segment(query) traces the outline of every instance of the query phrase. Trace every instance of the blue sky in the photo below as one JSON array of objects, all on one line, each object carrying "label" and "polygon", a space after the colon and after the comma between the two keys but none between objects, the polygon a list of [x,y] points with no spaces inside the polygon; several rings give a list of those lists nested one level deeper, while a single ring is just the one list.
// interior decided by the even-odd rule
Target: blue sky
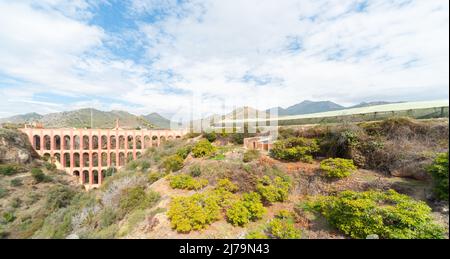
[{"label": "blue sky", "polygon": [[285,107],[306,100],[330,100],[346,105],[367,101],[406,101],[448,99],[449,72],[449,2],[440,0],[342,0],[338,1],[316,0],[208,0],[20,0],[0,0],[0,117],[30,112],[47,113],[89,107],[105,110],[126,110],[135,114],[157,112],[168,115],[186,116],[194,110],[202,115],[227,112],[234,107],[248,105],[261,109],[277,106]]}]

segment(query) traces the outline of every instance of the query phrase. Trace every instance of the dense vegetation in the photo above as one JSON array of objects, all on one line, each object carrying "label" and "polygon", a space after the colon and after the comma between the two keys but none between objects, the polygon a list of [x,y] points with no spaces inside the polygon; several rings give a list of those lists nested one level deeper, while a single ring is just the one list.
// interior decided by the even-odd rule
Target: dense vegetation
[{"label": "dense vegetation", "polygon": [[369,235],[375,234],[382,238],[419,239],[444,238],[444,229],[434,223],[430,214],[431,210],[429,206],[423,202],[415,200],[405,195],[399,194],[392,190],[386,192],[374,191],[360,192],[344,191],[335,196],[320,196],[313,199],[313,201],[306,204],[306,209],[312,209],[320,213],[327,219],[329,223],[348,235],[353,238],[365,238]]},{"label": "dense vegetation", "polygon": [[[7,238],[196,238],[275,238],[365,238],[372,235],[381,238],[447,238],[448,222],[445,218],[448,198],[448,139],[447,126],[440,123],[431,126],[426,123],[401,119],[391,119],[387,121],[333,126],[322,125],[300,130],[282,128],[274,149],[269,155],[265,151],[246,150],[239,144],[248,133],[192,134],[181,139],[162,142],[162,146],[149,148],[138,160],[128,162],[124,168],[108,168],[103,184],[99,189],[86,192],[73,178],[55,169],[53,163],[37,161],[28,165],[0,164],[0,237]],[[404,178],[392,177],[397,173],[414,172]],[[339,181],[329,181],[327,177],[347,179]],[[435,197],[429,195],[434,189]]]},{"label": "dense vegetation", "polygon": [[434,184],[434,188],[436,196],[440,199],[448,201],[449,199],[449,152],[443,153],[438,155],[433,162],[428,168],[428,172],[430,172],[433,178]]},{"label": "dense vegetation", "polygon": [[352,160],[348,159],[336,158],[329,158],[320,162],[320,169],[324,172],[326,177],[331,178],[339,178],[337,179],[348,177],[356,168]]},{"label": "dense vegetation", "polygon": [[271,150],[271,154],[274,158],[287,161],[293,161],[312,162],[313,158],[313,154],[319,151],[319,147],[315,139],[308,139],[300,137],[292,137],[280,140],[276,142]]}]

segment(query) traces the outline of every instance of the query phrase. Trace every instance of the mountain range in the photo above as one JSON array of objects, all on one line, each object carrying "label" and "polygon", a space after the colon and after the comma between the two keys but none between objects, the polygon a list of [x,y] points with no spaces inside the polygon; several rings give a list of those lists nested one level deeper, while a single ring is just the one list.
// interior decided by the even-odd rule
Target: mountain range
[{"label": "mountain range", "polygon": [[125,111],[102,111],[94,109],[87,108],[78,110],[63,112],[53,113],[42,115],[35,113],[31,113],[0,119],[0,123],[10,123],[19,124],[37,122],[41,122],[45,128],[91,128],[111,128],[115,127],[115,120],[119,118],[120,127],[125,128],[169,128],[170,124],[169,120],[156,113],[154,113],[144,116],[137,116]]},{"label": "mountain range", "polygon": [[[102,111],[94,109],[86,108],[78,110],[54,113],[43,115],[36,113],[30,113],[13,116],[8,118],[0,119],[0,124],[5,123],[13,123],[18,124],[29,123],[39,121],[45,128],[68,128],[72,127],[77,128],[113,128],[115,125],[115,120],[119,119],[121,128],[156,128],[165,129],[170,128],[170,120],[157,113],[151,113],[147,115],[139,116],[134,115],[125,111]],[[363,102],[357,105],[346,107],[330,101],[311,101],[307,100],[286,108],[276,107],[279,116],[297,115],[331,111],[353,108],[358,108],[386,104],[391,102],[380,101],[374,102]],[[248,118],[248,115],[260,117],[265,117],[270,110],[260,111],[250,107],[245,106],[236,109],[228,114],[222,115],[213,115],[202,119],[202,121],[212,121],[213,118],[218,119],[232,120],[236,118]]]}]

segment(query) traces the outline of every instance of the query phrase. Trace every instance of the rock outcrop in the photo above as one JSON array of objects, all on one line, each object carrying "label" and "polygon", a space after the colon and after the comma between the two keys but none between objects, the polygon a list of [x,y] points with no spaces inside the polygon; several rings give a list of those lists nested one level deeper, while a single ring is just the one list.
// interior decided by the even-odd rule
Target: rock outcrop
[{"label": "rock outcrop", "polygon": [[26,135],[21,133],[16,130],[4,129],[0,129],[0,163],[29,163],[33,158],[37,157],[37,155],[32,148],[30,144]]}]

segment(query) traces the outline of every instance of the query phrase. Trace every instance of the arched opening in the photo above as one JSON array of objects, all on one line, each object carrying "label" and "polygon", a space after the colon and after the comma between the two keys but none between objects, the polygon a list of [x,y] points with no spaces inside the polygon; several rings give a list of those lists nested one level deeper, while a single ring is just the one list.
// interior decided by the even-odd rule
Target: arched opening
[{"label": "arched opening", "polygon": [[116,156],[115,152],[111,152],[110,155],[110,166],[117,166]]},{"label": "arched opening", "polygon": [[161,136],[160,139],[160,143],[162,143],[166,142],[166,137],[165,136]]},{"label": "arched opening", "polygon": [[94,149],[98,149],[99,147],[99,140],[98,136],[94,135],[93,137],[92,135],[92,148]]},{"label": "arched opening", "polygon": [[88,150],[89,148],[89,137],[87,136],[83,136],[83,150]]},{"label": "arched opening", "polygon": [[35,150],[41,150],[41,140],[40,136],[36,135],[34,135],[33,138],[33,143]]},{"label": "arched opening", "polygon": [[128,152],[127,155],[127,162],[129,162],[133,160],[134,159],[133,154],[132,152]]},{"label": "arched opening", "polygon": [[51,162],[51,157],[49,153],[45,153],[42,157],[44,161]]},{"label": "arched opening", "polygon": [[90,165],[90,160],[89,153],[85,153],[87,152],[83,153],[83,167],[89,167]]},{"label": "arched opening", "polygon": [[133,136],[129,135],[127,138],[128,143],[128,147],[126,148],[130,149],[133,149]]},{"label": "arched opening", "polygon": [[74,135],[73,145],[75,150],[79,150],[80,148],[80,136],[76,135],[75,137]]},{"label": "arched opening", "polygon": [[103,136],[105,135],[101,136],[101,146],[102,150],[106,150],[107,148],[108,141],[107,140],[107,136]]},{"label": "arched opening", "polygon": [[156,136],[152,136],[152,146],[157,146],[158,142],[158,137]]},{"label": "arched opening", "polygon": [[174,139],[173,136],[168,136],[167,139],[169,140],[173,140]]},{"label": "arched opening", "polygon": [[83,170],[83,183],[85,184],[89,184],[89,173],[86,169],[84,172]]},{"label": "arched opening", "polygon": [[99,175],[97,170],[93,170],[93,184],[98,184],[99,182]]},{"label": "arched opening", "polygon": [[92,166],[97,167],[99,166],[99,159],[98,154],[99,153],[96,152],[92,153]]},{"label": "arched opening", "polygon": [[57,136],[54,136],[54,146],[55,150],[61,150],[61,137],[59,135],[55,135]]},{"label": "arched opening", "polygon": [[144,149],[150,147],[152,143],[150,136],[145,136],[144,139],[144,143],[143,147]]},{"label": "arched opening", "polygon": [[70,136],[66,135],[65,135],[63,139],[63,144],[64,150],[69,150],[71,149],[71,145]]},{"label": "arched opening", "polygon": [[46,150],[50,150],[51,148],[51,140],[50,136],[46,135],[44,137],[44,149]]},{"label": "arched opening", "polygon": [[125,138],[122,134],[120,137],[119,135],[119,149],[125,149]]},{"label": "arched opening", "polygon": [[101,179],[103,179],[103,180],[107,177],[106,174],[106,170],[101,170]]},{"label": "arched opening", "polygon": [[116,143],[117,145],[116,141],[116,137],[115,136],[111,136],[110,139],[110,148],[112,149],[116,149]]},{"label": "arched opening", "polygon": [[141,136],[136,136],[136,149],[142,149],[142,143]]},{"label": "arched opening", "polygon": [[125,162],[125,154],[122,152],[120,152],[119,155],[119,166],[124,166]]},{"label": "arched opening", "polygon": [[102,155],[101,160],[101,166],[104,167],[108,166],[107,163],[107,154],[106,152],[102,152],[101,157]]},{"label": "arched opening", "polygon": [[55,155],[54,153],[54,158],[55,162],[60,163],[62,165],[63,165],[63,161],[61,161],[61,157],[60,153],[56,153]]},{"label": "arched opening", "polygon": [[73,171],[72,175],[75,176],[79,177],[80,176],[80,172],[78,170],[74,170],[76,171]]},{"label": "arched opening", "polygon": [[70,153],[64,153],[63,160],[63,166],[66,167],[70,167]]},{"label": "arched opening", "polygon": [[78,153],[74,153],[73,155],[73,159],[74,167],[80,167],[80,154]]},{"label": "arched opening", "polygon": [[136,156],[138,160],[142,155],[141,152],[136,152]]},{"label": "arched opening", "polygon": [[180,139],[181,137],[182,136],[178,135],[177,134],[176,139]]}]

